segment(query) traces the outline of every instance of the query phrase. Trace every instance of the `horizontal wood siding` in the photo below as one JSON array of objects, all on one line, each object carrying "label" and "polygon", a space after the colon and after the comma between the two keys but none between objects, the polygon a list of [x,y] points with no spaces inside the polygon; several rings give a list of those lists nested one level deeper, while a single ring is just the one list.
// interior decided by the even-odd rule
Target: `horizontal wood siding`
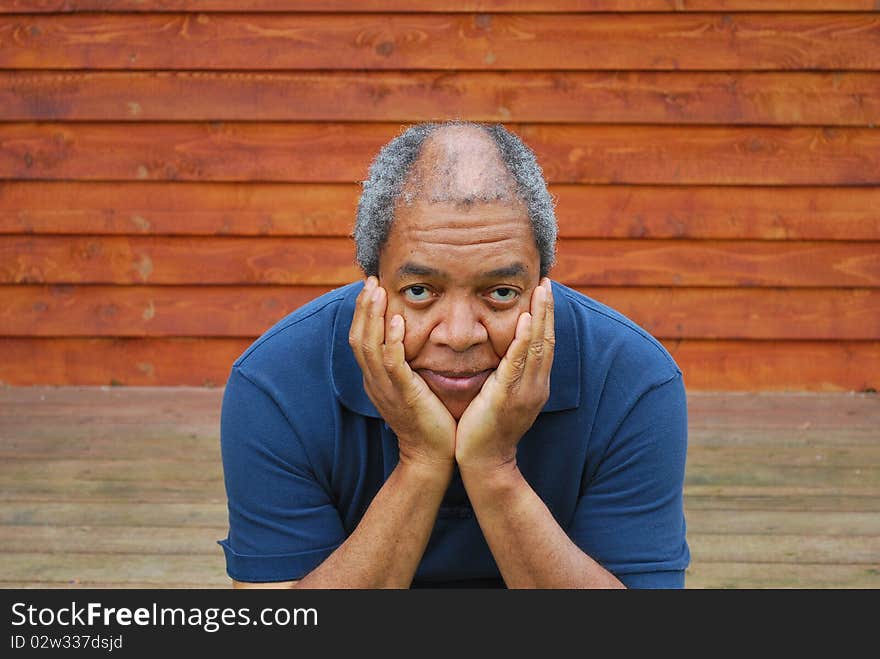
[{"label": "horizontal wood siding", "polygon": [[561,237],[555,278],[627,314],[662,340],[682,367],[689,389],[876,391],[880,376],[880,14],[873,0],[510,0],[204,0],[11,0],[0,5],[0,380],[15,384],[223,385],[234,357],[274,322],[315,296],[358,277],[350,236],[360,184],[377,149],[410,122],[454,118],[504,122],[536,150],[556,201]]}]

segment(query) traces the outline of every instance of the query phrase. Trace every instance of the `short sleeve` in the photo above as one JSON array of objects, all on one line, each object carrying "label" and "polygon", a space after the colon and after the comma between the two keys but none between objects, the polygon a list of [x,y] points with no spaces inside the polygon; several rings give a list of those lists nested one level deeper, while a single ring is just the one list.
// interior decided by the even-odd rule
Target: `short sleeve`
[{"label": "short sleeve", "polygon": [[221,411],[221,451],[229,515],[229,530],[227,538],[219,542],[225,553],[228,576],[236,580],[246,582],[268,582],[300,579],[317,566],[339,546],[345,537],[342,522],[329,494],[316,478],[300,439],[275,401],[234,366],[226,386]]},{"label": "short sleeve", "polygon": [[687,445],[687,403],[682,378],[678,375],[643,394],[628,411],[611,438],[594,474],[585,485],[578,502],[574,522],[569,531],[574,543],[631,588],[683,588],[684,572],[690,560],[683,506],[683,491]]}]

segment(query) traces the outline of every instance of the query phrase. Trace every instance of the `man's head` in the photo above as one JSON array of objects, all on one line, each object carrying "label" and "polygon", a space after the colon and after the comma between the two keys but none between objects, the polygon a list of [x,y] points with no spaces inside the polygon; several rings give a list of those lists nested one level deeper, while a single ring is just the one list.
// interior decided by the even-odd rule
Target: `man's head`
[{"label": "man's head", "polygon": [[513,339],[519,314],[529,309],[532,292],[553,264],[557,230],[553,205],[534,155],[519,139],[500,126],[453,122],[444,124],[415,125],[386,145],[374,160],[359,205],[355,233],[358,260],[366,275],[376,275],[388,295],[386,327],[395,314],[405,318],[404,356],[412,369],[419,373],[457,419],[479,391],[487,376],[497,367]]}]

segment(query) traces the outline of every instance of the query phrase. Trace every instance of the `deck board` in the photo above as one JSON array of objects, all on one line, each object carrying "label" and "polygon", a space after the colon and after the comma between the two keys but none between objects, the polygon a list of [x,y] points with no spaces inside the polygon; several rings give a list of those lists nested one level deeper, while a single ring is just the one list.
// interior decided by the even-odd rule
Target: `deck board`
[{"label": "deck board", "polygon": [[[2,387],[0,397],[0,588],[223,588],[229,585],[218,540],[225,535],[227,519],[219,451],[221,388],[95,387]],[[875,394],[821,393],[753,393],[694,392],[689,394],[689,442],[685,505],[693,560],[687,578],[688,588],[880,588],[880,398]]]}]

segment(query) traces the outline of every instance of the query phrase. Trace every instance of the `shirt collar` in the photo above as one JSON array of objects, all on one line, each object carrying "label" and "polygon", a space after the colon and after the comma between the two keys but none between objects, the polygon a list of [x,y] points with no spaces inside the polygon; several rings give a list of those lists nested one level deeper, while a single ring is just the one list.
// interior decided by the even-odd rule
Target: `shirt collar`
[{"label": "shirt collar", "polygon": [[[553,412],[576,408],[580,404],[581,361],[579,339],[570,302],[561,285],[554,281],[552,285],[554,296],[555,335],[556,341],[551,375],[550,396],[541,412]],[[378,418],[382,417],[369,398],[363,386],[362,373],[348,342],[348,338],[357,296],[362,289],[363,283],[359,282],[350,286],[338,309],[333,330],[333,341],[331,351],[331,370],[334,390],[342,405],[359,414]]]}]

